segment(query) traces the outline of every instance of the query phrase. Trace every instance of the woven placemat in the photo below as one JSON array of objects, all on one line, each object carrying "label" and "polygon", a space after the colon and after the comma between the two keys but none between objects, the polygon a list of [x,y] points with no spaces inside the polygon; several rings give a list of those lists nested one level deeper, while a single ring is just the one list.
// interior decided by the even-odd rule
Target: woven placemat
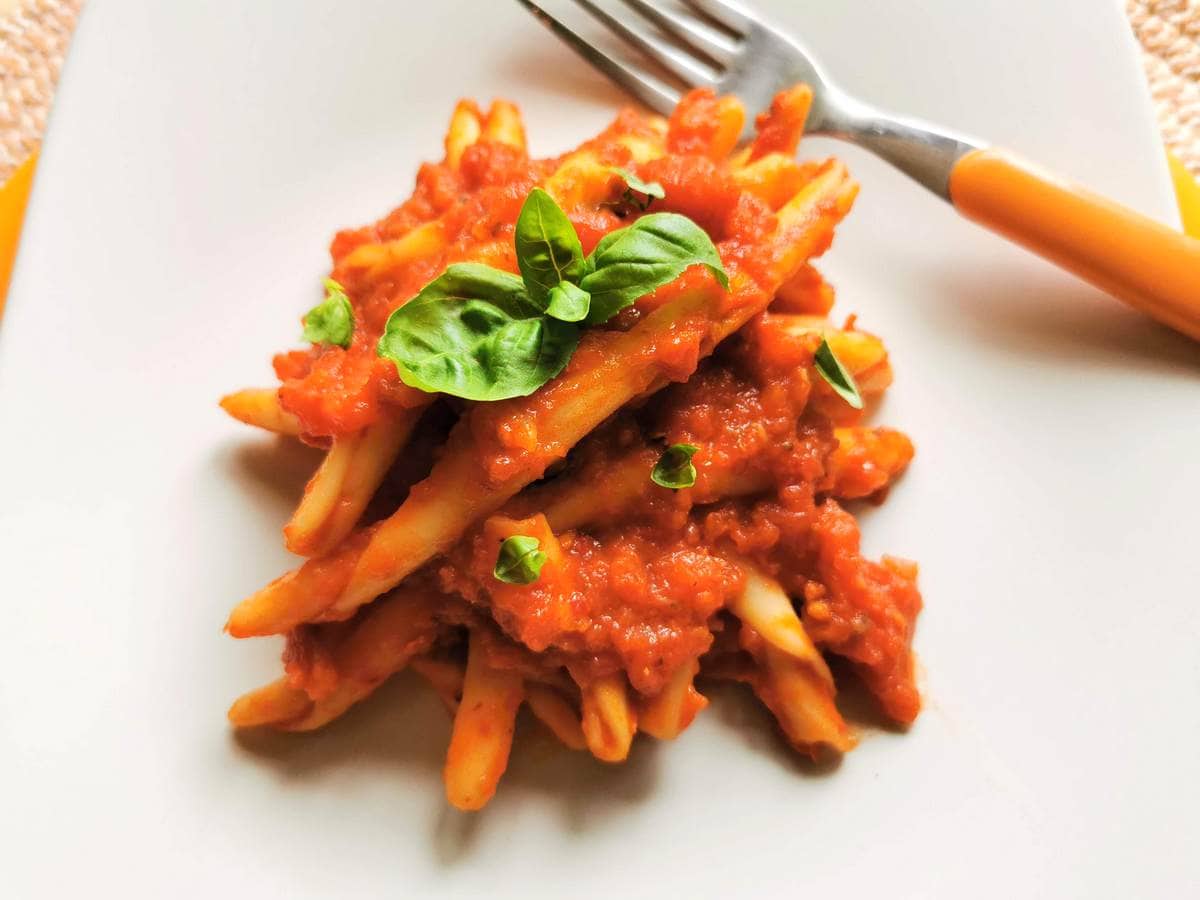
[{"label": "woven placemat", "polygon": [[[64,55],[83,0],[0,0],[0,185],[38,146]],[[1143,59],[1165,141],[1193,173],[1200,177],[1200,0],[1125,0],[1131,22],[1143,49]]]},{"label": "woven placemat", "polygon": [[6,181],[11,174],[38,147],[64,56],[82,4],[82,0],[10,0],[0,3],[0,184]]},{"label": "woven placemat", "polygon": [[1200,0],[1126,0],[1127,10],[1135,32],[1143,48],[1143,61],[1165,141],[1194,175],[1200,177]]}]

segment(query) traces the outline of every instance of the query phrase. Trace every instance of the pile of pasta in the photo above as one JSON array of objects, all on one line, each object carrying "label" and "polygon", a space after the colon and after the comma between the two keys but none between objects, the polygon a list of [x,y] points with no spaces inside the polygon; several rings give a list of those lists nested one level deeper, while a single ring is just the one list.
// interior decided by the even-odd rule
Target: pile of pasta
[{"label": "pile of pasta", "polygon": [[[743,681],[775,716],[782,734],[797,751],[813,757],[850,750],[856,738],[838,710],[826,653],[844,658],[891,720],[908,724],[919,712],[910,641],[921,601],[913,562],[861,555],[857,523],[843,502],[881,497],[914,456],[911,441],[898,431],[875,427],[815,370],[818,349],[827,345],[854,380],[868,411],[893,378],[881,340],[849,322],[839,329],[827,319],[835,294],[810,262],[826,250],[859,189],[839,160],[794,160],[812,95],[801,85],[782,93],[757,121],[757,138],[740,148],[746,113],[738,100],[696,90],[667,119],[627,110],[595,138],[557,159],[530,160],[518,109],[498,101],[486,112],[467,100],[455,108],[441,163],[422,165],[413,196],[381,221],[334,237],[332,277],[350,299],[356,328],[348,346],[321,344],[275,357],[280,387],[232,393],[221,404],[242,421],[328,449],[284,532],[288,549],[308,559],[236,606],[226,627],[235,638],[286,635],[282,677],[237,699],[228,714],[234,725],[308,732],[334,720],[403,668],[426,678],[454,717],[444,776],[448,800],[461,809],[479,809],[492,797],[508,760],[518,711],[523,705],[565,745],[613,763],[625,759],[636,732],[673,739],[705,708],[704,678]],[[568,215],[587,253],[606,234],[653,210],[686,214],[712,237],[730,281],[728,291],[697,266],[599,326],[587,328],[565,371],[528,396],[477,403],[411,389],[375,348],[389,315],[453,263],[471,260],[516,273],[513,234],[521,204],[535,186],[544,189]],[[497,578],[497,553],[514,534],[536,539],[543,565],[532,583]],[[665,487],[650,476],[669,447],[691,447],[689,487]],[[622,172],[661,190],[638,195]]]}]

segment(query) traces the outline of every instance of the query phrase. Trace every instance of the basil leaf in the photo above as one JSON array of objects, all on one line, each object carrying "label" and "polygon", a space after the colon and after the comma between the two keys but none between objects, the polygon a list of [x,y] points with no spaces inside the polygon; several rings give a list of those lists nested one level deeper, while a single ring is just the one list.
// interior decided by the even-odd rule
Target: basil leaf
[{"label": "basil leaf", "polygon": [[503,541],[492,573],[497,580],[510,584],[526,585],[536,581],[547,559],[547,555],[539,549],[540,544],[537,538],[523,535],[514,535]]},{"label": "basil leaf", "polygon": [[630,226],[608,234],[600,241],[587,261],[591,270],[578,284],[591,295],[591,305],[585,324],[603,323],[639,298],[676,279],[692,265],[705,265],[723,287],[728,288],[729,283],[719,255],[709,236],[696,223],[684,216],[672,213],[659,213],[642,217]]},{"label": "basil leaf", "polygon": [[578,282],[585,272],[584,258],[579,237],[566,215],[549,194],[540,188],[535,188],[526,199],[516,223],[515,244],[519,268],[530,295],[536,303],[544,306],[552,289],[563,281]]},{"label": "basil leaf", "polygon": [[481,264],[454,264],[390,316],[377,346],[377,354],[394,362],[404,383],[421,391],[442,393],[477,401],[491,401],[529,395],[565,368],[579,341],[579,327],[542,316],[519,277]]},{"label": "basil leaf", "polygon": [[589,310],[591,298],[589,294],[569,281],[562,281],[549,292],[546,315],[563,322],[578,322],[585,318]]},{"label": "basil leaf", "polygon": [[331,279],[326,279],[324,283],[327,293],[323,301],[308,312],[304,318],[303,339],[313,343],[328,343],[346,348],[350,345],[354,327],[354,315],[353,308],[343,286]]},{"label": "basil leaf", "polygon": [[823,339],[814,357],[815,367],[824,380],[854,409],[859,410],[863,409],[863,400],[853,375],[847,370],[836,356],[827,341]]},{"label": "basil leaf", "polygon": [[663,487],[676,490],[693,486],[697,477],[697,471],[692,462],[692,458],[699,448],[689,444],[675,444],[665,450],[653,468],[650,477],[653,482]]},{"label": "basil leaf", "polygon": [[[624,180],[628,188],[624,195],[624,199],[636,205],[643,211],[649,208],[654,199],[665,199],[666,194],[661,182],[646,182],[627,170],[619,167],[613,167],[609,170]],[[634,196],[637,192],[646,196],[646,201],[640,201]]]}]

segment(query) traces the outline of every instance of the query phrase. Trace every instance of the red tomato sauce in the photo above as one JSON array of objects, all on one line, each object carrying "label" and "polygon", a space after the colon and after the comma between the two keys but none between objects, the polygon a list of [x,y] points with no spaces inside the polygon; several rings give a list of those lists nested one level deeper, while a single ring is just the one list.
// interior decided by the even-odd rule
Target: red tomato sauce
[{"label": "red tomato sauce", "polygon": [[[483,527],[438,567],[441,588],[485,607],[506,632],[554,666],[565,665],[580,681],[622,670],[639,693],[655,695],[675,668],[711,649],[714,629],[737,627],[717,616],[742,588],[741,559],[776,577],[791,596],[804,599],[802,619],[817,646],[851,659],[887,714],[899,722],[911,722],[921,708],[913,677],[912,632],[921,604],[914,565],[893,559],[878,564],[861,556],[855,519],[827,494],[833,480],[858,484],[876,446],[868,443],[848,460],[849,474],[830,471],[838,446],[832,421],[809,406],[814,338],[753,327],[740,335],[684,383],[672,386],[585,441],[573,454],[564,478],[600,471],[604,460],[629,452],[649,435],[667,444],[688,443],[697,446],[695,487],[677,492],[650,485],[637,505],[611,523],[603,522],[557,536],[563,558],[547,563],[538,581],[528,586],[499,584],[492,575],[499,539]],[[728,500],[731,485],[749,485],[746,497]]]},{"label": "red tomato sauce", "polygon": [[680,536],[671,536],[650,525],[602,535],[568,534],[561,537],[562,564],[548,563],[537,581],[527,586],[497,584],[492,576],[497,544],[481,533],[439,570],[442,588],[487,605],[498,624],[510,635],[535,652],[556,651],[545,656],[551,664],[565,665],[583,682],[616,671],[626,672],[635,690],[650,695],[657,694],[677,667],[707,651],[712,641],[708,623],[741,586],[741,572],[721,556]]},{"label": "red tomato sauce", "polygon": [[[376,356],[376,346],[389,315],[454,262],[479,261],[514,273],[518,271],[513,241],[516,219],[528,192],[557,169],[563,159],[530,160],[523,152],[504,144],[482,140],[466,149],[458,171],[443,163],[422,165],[412,198],[372,226],[339,232],[332,241],[333,278],[345,287],[355,310],[355,332],[351,347],[320,346],[278,354],[275,359],[282,406],[300,419],[305,435],[317,441],[359,430],[376,421],[384,404],[405,407],[424,404],[430,398],[403,385],[391,363]],[[743,272],[748,278],[727,300],[732,307],[751,299],[756,286],[768,286],[770,260],[761,254],[763,237],[775,227],[775,217],[766,203],[738,189],[726,172],[705,156],[671,156],[641,166],[641,177],[663,183],[668,199],[655,202],[650,212],[679,212],[692,218],[710,232],[730,273]],[[443,229],[445,244],[434,254],[377,271],[348,265],[346,261],[358,248],[400,239],[417,227],[436,220]],[[622,201],[625,185],[614,174],[611,197],[601,204],[581,203],[566,210],[588,254],[605,234],[632,223],[642,211]],[[633,167],[630,150],[617,140],[648,133],[643,118],[627,111],[598,138],[582,146],[606,165]],[[698,271],[649,296],[609,324],[608,328],[627,329],[642,315],[708,276]]]},{"label": "red tomato sauce", "polygon": [[[632,509],[553,536],[542,519],[525,520],[527,529],[543,528],[549,560],[532,585],[509,585],[492,577],[499,544],[497,519],[484,523],[420,575],[454,596],[445,615],[489,630],[492,619],[512,641],[490,637],[495,656],[515,667],[567,668],[579,682],[623,671],[636,691],[652,697],[686,661],[739,645],[724,636],[739,626],[721,612],[743,587],[743,560],[774,576],[801,605],[803,622],[817,646],[851,659],[890,717],[909,723],[919,710],[910,643],[921,602],[914,565],[897,560],[869,561],[860,553],[858,525],[832,496],[863,497],[885,488],[889,470],[881,460],[911,458],[911,444],[901,435],[865,442],[839,455],[833,426],[858,421],[849,408],[828,411],[838,400],[811,367],[821,337],[751,323],[701,366],[712,315],[683,316],[631,359],[613,351],[621,335],[680,293],[711,284],[711,276],[698,267],[585,335],[561,379],[652,363],[662,382],[678,382],[623,411],[574,450],[559,481],[584,476],[623,452],[695,444],[696,484],[678,492],[647,484]],[[512,233],[528,191],[556,171],[563,159],[535,161],[509,146],[484,140],[466,149],[458,171],[440,163],[421,167],[413,197],[371,227],[340,232],[332,241],[333,277],[346,287],[356,313],[353,345],[293,351],[275,357],[282,406],[300,419],[306,438],[317,442],[369,426],[387,405],[418,406],[432,399],[403,385],[392,365],[374,354],[388,316],[454,261],[473,260],[517,272]],[[715,242],[733,286],[721,301],[729,311],[779,294],[777,312],[824,314],[833,302],[832,288],[808,265],[780,288],[779,261],[787,242],[767,240],[779,223],[768,202],[737,184],[729,166],[714,162],[740,134],[741,120],[708,92],[694,92],[671,119],[667,142],[673,154],[637,167],[640,178],[662,183],[667,196],[650,210],[684,213],[705,228]],[[464,407],[465,431],[453,439],[474,441],[484,478],[498,484],[519,474],[553,472],[568,450],[546,426],[547,414],[565,398],[553,385],[531,397]],[[588,253],[604,234],[628,224],[641,212],[622,199],[625,185],[614,175],[611,197],[566,209]],[[347,262],[359,249],[397,240],[431,221],[440,223],[445,244],[434,255],[376,269]],[[807,111],[808,97],[799,92],[783,97],[763,120],[752,158],[790,146]],[[582,146],[605,165],[634,166],[621,137],[651,134],[643,117],[625,112],[600,137]],[[321,656],[298,637],[290,670],[311,670],[316,691],[323,685]],[[353,546],[328,561],[328,580],[346,579],[357,550]]]}]

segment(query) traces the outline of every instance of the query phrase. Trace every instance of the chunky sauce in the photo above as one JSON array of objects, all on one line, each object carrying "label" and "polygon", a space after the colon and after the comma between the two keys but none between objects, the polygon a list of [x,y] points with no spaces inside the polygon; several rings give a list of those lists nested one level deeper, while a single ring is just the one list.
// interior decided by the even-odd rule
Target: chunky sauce
[{"label": "chunky sauce", "polygon": [[[700,448],[694,459],[698,475],[694,488],[673,491],[649,485],[636,503],[615,516],[557,536],[562,557],[547,564],[537,582],[528,586],[500,585],[491,575],[501,534],[484,526],[438,567],[441,587],[487,607],[506,632],[556,665],[566,665],[581,681],[621,669],[641,694],[656,695],[677,666],[710,650],[713,627],[737,627],[715,617],[741,589],[743,575],[736,560],[746,560],[778,578],[792,596],[804,599],[803,620],[814,641],[853,661],[889,716],[906,723],[920,711],[909,644],[921,603],[914,565],[894,559],[876,563],[861,556],[856,521],[829,494],[835,486],[846,496],[868,496],[888,480],[871,463],[883,446],[907,463],[912,447],[899,432],[866,431],[867,442],[841,454],[832,421],[811,407],[814,339],[763,326],[746,330],[686,382],[670,388],[596,434],[577,449],[560,483],[604,472],[604,461],[638,446],[645,434],[657,438],[656,446],[687,442]],[[526,520],[508,530],[553,540],[544,521]],[[749,493],[745,498],[727,499],[730,491]]]},{"label": "chunky sauce", "polygon": [[[911,443],[897,432],[878,431],[843,447],[834,430],[857,422],[811,367],[820,336],[772,327],[766,317],[749,325],[698,369],[707,320],[682,318],[643,351],[671,386],[623,413],[576,448],[557,484],[590,477],[619,454],[638,451],[650,459],[670,443],[696,444],[697,484],[676,492],[649,485],[619,512],[554,536],[543,518],[487,521],[421,575],[470,604],[452,611],[462,621],[485,609],[508,637],[540,655],[536,664],[523,648],[509,654],[510,665],[565,666],[579,682],[621,670],[644,696],[659,693],[674,670],[696,656],[734,653],[738,642],[713,637],[739,626],[719,614],[742,587],[742,560],[778,577],[791,596],[803,600],[803,621],[817,645],[852,659],[890,717],[911,722],[919,709],[909,642],[921,603],[912,563],[867,560],[860,554],[858,525],[833,496],[856,498],[877,494],[912,455]],[[419,406],[432,399],[401,384],[391,364],[375,357],[375,345],[389,314],[454,261],[473,260],[517,272],[512,232],[528,191],[556,171],[563,160],[533,161],[510,146],[483,140],[466,149],[458,171],[442,163],[422,166],[413,197],[374,226],[338,233],[332,244],[334,275],[347,289],[356,310],[356,333],[349,350],[329,346],[281,354],[275,360],[283,406],[300,419],[307,438],[317,442],[369,426],[385,405]],[[709,149],[736,141],[742,123],[708,93],[689,96],[669,124],[668,145],[674,154],[636,167],[641,178],[662,183],[668,197],[652,210],[684,213],[702,225],[716,242],[734,287],[722,302],[733,309],[775,290],[775,259],[762,249],[777,220],[768,201],[739,185]],[[566,452],[541,425],[547,409],[561,399],[550,390],[530,398],[466,408],[467,432],[478,448],[482,477],[497,483],[523,472],[550,472]],[[585,336],[563,379],[610,355],[621,335],[668,299],[711,282],[703,271],[693,270]],[[491,574],[504,530],[540,534],[551,556],[538,581],[526,586],[501,584]],[[445,245],[431,256],[375,270],[346,263],[363,246],[401,239],[431,222],[440,223]],[[605,233],[629,223],[638,212],[620,200],[625,185],[614,177],[611,196],[565,205],[588,253]],[[807,265],[778,292],[775,312],[825,314],[833,292]],[[754,157],[787,147],[808,109],[805,95],[782,98],[763,121]],[[645,119],[628,112],[585,148],[605,165],[633,166],[632,152],[622,139],[650,135]],[[319,656],[298,636],[292,666],[320,672]],[[328,560],[330,582],[346,578],[355,550]],[[788,177],[811,177],[814,167],[795,166]],[[504,659],[504,641],[493,635],[496,661]],[[558,185],[564,197],[575,190],[568,177]],[[636,366],[639,360],[614,358],[614,365]]]}]

